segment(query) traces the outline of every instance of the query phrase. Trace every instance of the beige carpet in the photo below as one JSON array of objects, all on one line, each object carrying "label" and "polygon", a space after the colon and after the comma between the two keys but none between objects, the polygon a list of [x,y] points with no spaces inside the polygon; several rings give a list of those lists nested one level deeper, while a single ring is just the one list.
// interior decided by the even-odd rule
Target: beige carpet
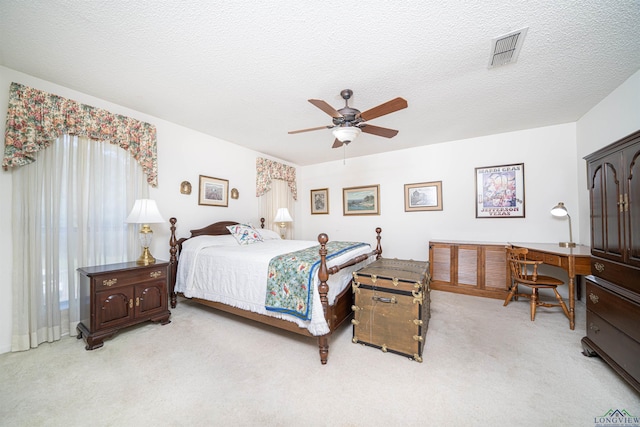
[{"label": "beige carpet", "polygon": [[577,303],[577,330],[570,331],[567,318],[555,309],[540,309],[535,322],[530,322],[528,303],[521,301],[502,308],[502,301],[432,291],[432,312],[423,364],[351,342],[351,327],[346,327],[332,337],[328,366],[320,365],[316,342],[182,301],[173,312],[171,325],[162,326],[148,323],[121,331],[96,351],[84,351],[84,342],[70,338],[23,353],[0,355],[0,424],[4,426],[182,426],[384,426],[595,426],[594,419],[612,409],[624,409],[632,415],[640,416],[640,396],[600,359],[583,357],[580,342],[585,333],[584,304]]}]

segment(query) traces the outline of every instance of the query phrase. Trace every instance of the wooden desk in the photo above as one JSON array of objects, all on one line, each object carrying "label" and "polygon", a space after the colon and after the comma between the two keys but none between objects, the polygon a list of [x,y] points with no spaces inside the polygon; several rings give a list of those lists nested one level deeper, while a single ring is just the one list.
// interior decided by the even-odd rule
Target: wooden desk
[{"label": "wooden desk", "polygon": [[529,251],[527,255],[527,259],[541,261],[545,264],[562,268],[568,273],[569,281],[568,285],[569,291],[569,301],[570,329],[575,329],[575,307],[576,285],[576,276],[581,275],[587,275],[591,274],[590,260],[591,256],[590,247],[583,245],[579,245],[574,248],[565,248],[561,247],[557,244],[537,243],[519,243],[510,242],[510,245],[516,248],[527,248]]}]

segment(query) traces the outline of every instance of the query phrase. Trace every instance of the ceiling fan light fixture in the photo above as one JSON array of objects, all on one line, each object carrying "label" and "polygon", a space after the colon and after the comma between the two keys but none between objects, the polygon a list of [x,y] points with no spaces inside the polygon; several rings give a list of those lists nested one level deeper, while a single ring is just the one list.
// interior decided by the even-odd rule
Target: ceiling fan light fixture
[{"label": "ceiling fan light fixture", "polygon": [[360,127],[349,126],[340,127],[336,128],[332,131],[335,138],[344,143],[348,143],[353,141],[360,135],[361,131]]}]

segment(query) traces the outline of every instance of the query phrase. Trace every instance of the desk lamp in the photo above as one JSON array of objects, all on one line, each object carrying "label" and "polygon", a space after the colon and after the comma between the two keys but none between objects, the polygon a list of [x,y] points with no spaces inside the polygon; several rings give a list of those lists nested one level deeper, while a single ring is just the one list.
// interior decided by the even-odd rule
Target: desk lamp
[{"label": "desk lamp", "polygon": [[566,216],[568,218],[569,230],[569,234],[570,238],[569,242],[560,242],[559,245],[560,247],[571,248],[576,247],[576,243],[573,242],[572,235],[571,218],[563,202],[559,202],[556,206],[552,208],[551,213],[554,216],[558,217],[562,217]]}]

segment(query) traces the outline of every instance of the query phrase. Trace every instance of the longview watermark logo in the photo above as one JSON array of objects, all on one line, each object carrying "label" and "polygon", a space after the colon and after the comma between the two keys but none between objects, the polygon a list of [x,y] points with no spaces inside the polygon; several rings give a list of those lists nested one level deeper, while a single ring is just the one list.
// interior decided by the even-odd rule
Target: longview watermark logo
[{"label": "longview watermark logo", "polygon": [[617,409],[611,409],[603,415],[594,417],[594,423],[595,427],[640,427],[640,417],[632,415],[624,409],[621,410]]}]

